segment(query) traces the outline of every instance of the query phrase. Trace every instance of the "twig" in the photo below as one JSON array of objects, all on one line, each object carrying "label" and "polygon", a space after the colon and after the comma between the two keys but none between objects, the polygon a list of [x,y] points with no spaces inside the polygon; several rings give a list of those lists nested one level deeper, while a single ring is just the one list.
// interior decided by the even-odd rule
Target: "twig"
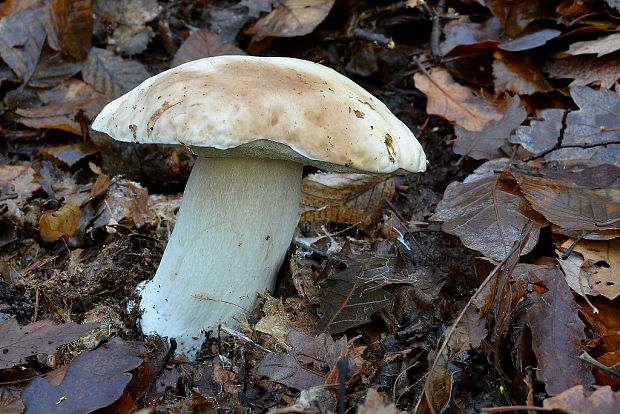
[{"label": "twig", "polygon": [[346,380],[348,368],[347,359],[342,359],[337,362],[338,373],[339,379],[338,402],[338,414],[345,414],[346,388]]},{"label": "twig", "polygon": [[272,353],[274,352],[256,343],[248,337],[230,328],[223,324],[219,324],[219,329],[247,343],[249,343],[253,345],[259,349],[267,353]]},{"label": "twig", "polygon": [[580,359],[614,376],[620,378],[620,369],[614,369],[613,367],[609,367],[603,364],[596,360],[592,357],[584,350],[579,356],[579,360]]},{"label": "twig", "polygon": [[615,140],[613,141],[609,141],[605,142],[595,143],[587,144],[589,143],[579,144],[560,144],[556,145],[549,149],[533,155],[529,157],[524,160],[525,162],[534,160],[535,159],[543,157],[548,154],[556,150],[564,148],[580,148],[584,149],[615,144],[620,144],[620,140]]}]

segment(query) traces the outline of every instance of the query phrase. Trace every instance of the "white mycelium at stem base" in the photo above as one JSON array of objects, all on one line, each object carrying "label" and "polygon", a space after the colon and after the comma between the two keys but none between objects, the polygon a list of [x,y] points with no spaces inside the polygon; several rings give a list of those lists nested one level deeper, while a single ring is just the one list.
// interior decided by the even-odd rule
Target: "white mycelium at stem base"
[{"label": "white mycelium at stem base", "polygon": [[210,158],[198,157],[186,186],[174,229],[154,278],[143,287],[140,307],[143,312],[141,323],[144,333],[177,338],[178,351],[193,359],[204,339],[203,330],[215,329],[219,323],[230,322],[232,316],[252,311],[258,293],[273,289],[279,269],[291,240],[297,222],[301,188],[302,165],[294,162],[267,159],[231,158]]}]

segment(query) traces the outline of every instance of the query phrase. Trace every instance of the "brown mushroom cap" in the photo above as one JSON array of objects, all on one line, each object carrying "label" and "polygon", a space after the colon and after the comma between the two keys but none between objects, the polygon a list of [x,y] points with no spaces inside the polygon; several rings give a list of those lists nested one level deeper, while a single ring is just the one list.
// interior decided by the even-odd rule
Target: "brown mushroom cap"
[{"label": "brown mushroom cap", "polygon": [[214,157],[258,157],[288,160],[314,165],[325,170],[386,173],[402,170],[416,172],[425,170],[426,158],[420,145],[411,131],[380,101],[348,78],[322,65],[298,59],[274,57],[220,56],[193,61],[161,73],[147,80],[130,92],[108,104],[95,120],[92,127],[122,141],[184,145],[201,156]]}]

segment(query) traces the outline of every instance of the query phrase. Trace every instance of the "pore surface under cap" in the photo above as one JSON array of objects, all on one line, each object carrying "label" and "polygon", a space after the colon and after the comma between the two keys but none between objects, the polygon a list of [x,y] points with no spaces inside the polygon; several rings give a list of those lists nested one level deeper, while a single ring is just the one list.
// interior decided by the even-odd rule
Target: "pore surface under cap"
[{"label": "pore surface under cap", "polygon": [[426,158],[420,145],[409,129],[389,111],[384,104],[352,81],[333,70],[319,64],[292,58],[271,58],[240,56],[221,56],[197,60],[166,71],[147,80],[130,92],[107,105],[93,124],[93,129],[105,132],[117,140],[147,143],[182,144],[205,156],[252,156],[292,160],[334,170],[357,170],[382,173],[403,170],[415,172],[425,170]]}]

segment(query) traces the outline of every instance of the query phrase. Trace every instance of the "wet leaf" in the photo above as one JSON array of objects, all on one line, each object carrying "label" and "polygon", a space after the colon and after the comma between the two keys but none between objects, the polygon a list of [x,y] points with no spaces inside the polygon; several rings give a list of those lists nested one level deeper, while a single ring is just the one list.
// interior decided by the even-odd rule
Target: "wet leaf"
[{"label": "wet leaf", "polygon": [[528,50],[541,46],[548,42],[548,41],[557,37],[563,33],[561,31],[552,29],[544,29],[529,33],[510,40],[501,42],[498,46],[498,49],[512,52],[516,52]]},{"label": "wet leaf", "polygon": [[184,41],[177,51],[171,63],[171,67],[175,67],[181,64],[194,60],[202,58],[224,55],[245,55],[244,51],[233,44],[229,43],[224,39],[216,34],[206,30],[197,30],[192,32],[190,36]]},{"label": "wet leaf", "polygon": [[301,214],[300,222],[309,221],[315,223],[320,223],[327,220],[331,222],[352,225],[359,223],[367,225],[379,219],[385,208],[385,199],[391,199],[395,191],[395,180],[388,175],[381,175],[329,173],[315,173],[305,177],[302,182],[302,196],[300,210]]},{"label": "wet leaf", "polygon": [[563,59],[556,59],[548,61],[543,67],[543,71],[549,74],[550,77],[564,79],[564,78],[573,79],[569,86],[584,86],[588,85],[599,86],[605,89],[610,89],[619,77],[620,69],[620,55],[614,54],[594,59],[590,56],[576,56]]},{"label": "wet leaf", "polygon": [[557,395],[576,385],[591,385],[594,381],[590,366],[578,358],[583,349],[582,342],[585,338],[584,325],[578,315],[578,309],[574,302],[572,294],[559,267],[542,274],[544,284],[549,290],[542,294],[533,291],[531,295],[532,305],[528,310],[528,324],[532,333],[532,345],[538,361],[537,377],[546,384],[546,392],[550,395]]},{"label": "wet leaf", "polygon": [[488,121],[480,131],[470,131],[457,125],[455,131],[457,138],[454,142],[454,152],[458,154],[471,157],[475,159],[495,159],[505,155],[498,149],[507,143],[509,138],[514,130],[516,130],[527,117],[527,113],[525,109],[520,106],[520,100],[518,96],[511,98],[509,109],[501,119]]},{"label": "wet leaf", "polygon": [[81,218],[81,210],[77,204],[69,202],[64,204],[58,210],[44,212],[39,219],[39,229],[41,238],[47,242],[53,242],[62,238],[67,239],[73,235]]},{"label": "wet leaf", "polygon": [[488,121],[501,119],[506,109],[501,105],[497,105],[482,97],[475,94],[468,88],[454,81],[450,73],[442,69],[434,68],[430,79],[420,72],[414,75],[415,86],[427,95],[427,113],[440,116],[470,131],[480,131]]},{"label": "wet leaf", "polygon": [[534,222],[524,254],[532,250],[538,240],[539,229],[546,224],[540,215],[533,211],[525,199],[515,191],[515,184],[499,178],[499,175],[491,171],[483,172],[486,168],[494,166],[499,169],[503,168],[506,160],[495,160],[486,163],[464,182],[452,182],[446,189],[442,200],[437,206],[436,211],[430,220],[443,221],[442,230],[448,233],[459,236],[464,245],[470,248],[481,252],[487,257],[496,260],[502,260],[511,248],[515,241],[519,240],[522,230],[530,219]]},{"label": "wet leaf", "polygon": [[444,40],[440,46],[441,55],[457,55],[486,50],[492,50],[499,43],[499,39],[502,33],[498,20],[494,15],[481,22],[472,22],[468,16],[462,16],[447,21],[443,28]]},{"label": "wet leaf", "polygon": [[30,86],[40,88],[48,88],[55,87],[63,81],[78,73],[82,67],[82,62],[75,61],[71,58],[54,51],[48,47],[44,47],[42,51],[37,65],[28,83]]},{"label": "wet leaf", "polygon": [[150,76],[143,65],[136,61],[122,59],[110,51],[93,47],[90,52],[82,71],[85,82],[89,84],[96,90],[111,98],[117,97],[129,91]]},{"label": "wet leaf", "polygon": [[67,323],[59,325],[54,324],[51,320],[41,320],[21,327],[15,319],[10,319],[0,325],[0,369],[6,369],[25,362],[26,358],[40,354],[55,354],[57,347],[76,340],[86,333],[96,328],[100,324],[96,323],[89,323],[80,325],[73,323]]},{"label": "wet leaf", "polygon": [[92,0],[51,0],[50,6],[53,28],[54,26],[53,35],[48,40],[54,49],[69,55],[76,59],[81,60],[87,56],[92,44],[93,18],[93,11]]},{"label": "wet leaf", "polygon": [[334,3],[334,0],[283,0],[281,4],[267,15],[259,19],[247,32],[254,35],[251,42],[258,42],[268,37],[289,37],[302,36],[311,33],[328,15]]},{"label": "wet leaf", "polygon": [[125,342],[118,338],[114,338],[96,350],[84,352],[74,359],[59,386],[53,386],[47,379],[37,378],[24,390],[23,399],[28,411],[35,413],[65,413],[72,412],[89,413],[98,409],[110,406],[122,397],[126,387],[132,379],[131,371],[143,364],[143,359],[137,356],[145,351],[143,343]]},{"label": "wet leaf", "polygon": [[541,111],[539,116],[540,120],[530,120],[530,126],[524,126],[517,128],[514,134],[509,138],[509,142],[521,144],[527,151],[536,154],[549,150],[558,144],[563,122],[565,111],[561,109],[546,109]]},{"label": "wet leaf", "polygon": [[565,52],[570,55],[595,54],[599,57],[603,56],[616,51],[620,49],[620,33],[614,33],[595,40],[582,41],[571,44],[569,50]]},{"label": "wet leaf", "polygon": [[322,334],[314,338],[304,335],[290,328],[287,335],[292,349],[290,353],[283,355],[272,353],[266,355],[257,368],[256,374],[266,376],[275,381],[299,390],[303,390],[326,383],[329,373],[334,369],[339,358],[344,355],[347,349],[347,341],[346,336],[342,336],[338,341],[334,341],[329,335]]},{"label": "wet leaf", "polygon": [[381,309],[390,307],[393,303],[393,296],[382,288],[390,284],[410,282],[407,277],[397,273],[396,265],[392,257],[374,252],[353,252],[338,258],[332,264],[332,271],[328,278],[320,283],[319,329],[331,333],[338,333],[370,321],[370,316]]},{"label": "wet leaf", "polygon": [[35,9],[20,11],[0,19],[0,56],[11,68],[21,80],[27,80],[33,72],[39,58],[46,36],[46,26],[49,21],[49,15],[46,7],[41,7]]},{"label": "wet leaf", "polygon": [[555,12],[555,4],[547,2],[543,0],[532,0],[525,2],[520,2],[516,3],[510,0],[494,0],[490,5],[492,13],[499,18],[502,26],[508,35],[513,37],[521,35],[530,23],[536,19],[540,19]]},{"label": "wet leaf", "polygon": [[494,85],[496,93],[508,91],[523,95],[530,95],[539,92],[548,92],[553,90],[552,86],[547,82],[539,68],[531,62],[529,58],[522,59],[518,54],[508,52],[496,51],[494,55],[493,72],[495,80]]},{"label": "wet leaf", "polygon": [[543,407],[566,414],[589,414],[612,413],[620,411],[620,393],[613,392],[609,386],[602,387],[596,390],[589,396],[584,395],[584,389],[583,385],[577,385],[569,389],[554,397],[543,400]]}]

